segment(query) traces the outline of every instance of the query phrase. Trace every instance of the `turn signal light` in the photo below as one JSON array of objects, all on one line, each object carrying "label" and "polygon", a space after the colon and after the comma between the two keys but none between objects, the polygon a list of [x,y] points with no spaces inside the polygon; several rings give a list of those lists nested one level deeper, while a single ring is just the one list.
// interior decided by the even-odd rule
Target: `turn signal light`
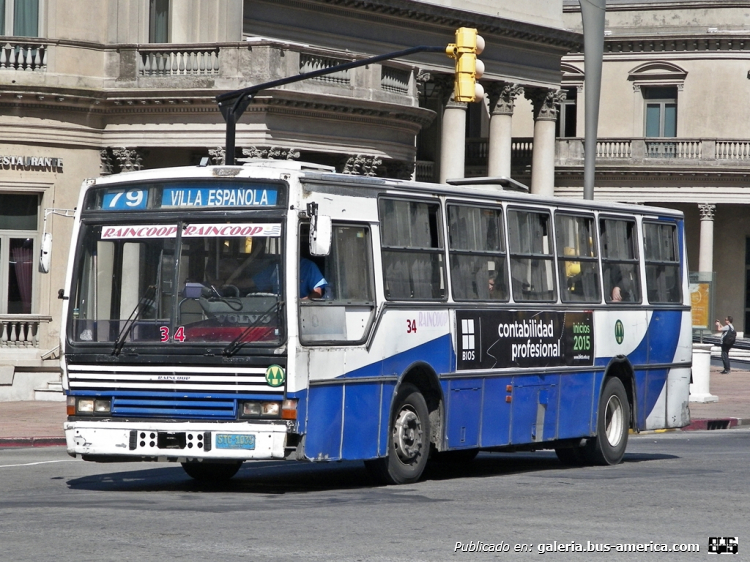
[{"label": "turn signal light", "polygon": [[287,399],[282,402],[281,418],[289,420],[297,420],[297,405],[298,401],[291,399]]}]

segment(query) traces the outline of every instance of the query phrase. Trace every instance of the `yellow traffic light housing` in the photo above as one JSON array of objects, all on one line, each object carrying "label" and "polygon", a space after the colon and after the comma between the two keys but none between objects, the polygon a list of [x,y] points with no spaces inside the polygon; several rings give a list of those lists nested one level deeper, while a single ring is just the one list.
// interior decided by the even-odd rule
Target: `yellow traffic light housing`
[{"label": "yellow traffic light housing", "polygon": [[446,48],[446,54],[455,60],[454,100],[458,102],[472,102],[481,100],[484,96],[483,87],[475,81],[481,77],[484,71],[484,63],[476,58],[481,53],[485,45],[484,39],[477,34],[477,29],[461,27],[455,32],[456,42],[449,44]]}]

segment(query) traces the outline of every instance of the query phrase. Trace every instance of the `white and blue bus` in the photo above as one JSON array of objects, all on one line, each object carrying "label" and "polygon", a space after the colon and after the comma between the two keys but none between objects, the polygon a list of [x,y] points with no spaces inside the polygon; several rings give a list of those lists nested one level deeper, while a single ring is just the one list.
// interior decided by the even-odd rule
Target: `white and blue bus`
[{"label": "white and blue bus", "polygon": [[235,166],[202,166],[123,173],[85,182],[78,205],[66,283],[62,343],[68,417],[65,427],[68,453],[92,461],[173,461],[196,479],[229,479],[245,460],[279,459],[315,461],[362,460],[382,482],[405,483],[418,481],[430,456],[469,459],[479,451],[554,449],[566,464],[617,464],[623,459],[629,431],[682,427],[689,423],[688,397],[691,366],[691,325],[683,216],[662,208],[530,196],[509,180],[469,181],[443,185],[336,174],[330,167],[269,159]]}]

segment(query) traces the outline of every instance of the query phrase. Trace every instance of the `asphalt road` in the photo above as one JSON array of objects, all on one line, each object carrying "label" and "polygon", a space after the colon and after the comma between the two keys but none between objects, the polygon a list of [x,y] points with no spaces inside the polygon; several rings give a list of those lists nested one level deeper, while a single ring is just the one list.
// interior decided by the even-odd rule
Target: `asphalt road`
[{"label": "asphalt road", "polygon": [[[411,486],[375,487],[361,463],[306,464],[277,462],[246,464],[227,486],[205,488],[187,477],[177,464],[93,464],[69,458],[62,448],[0,450],[0,561],[64,561],[277,560],[427,561],[440,560],[643,560],[717,560],[708,550],[709,537],[739,537],[739,556],[730,559],[750,559],[748,483],[750,478],[750,428],[719,431],[662,433],[632,437],[623,464],[613,467],[563,468],[551,452],[504,454],[484,453],[468,465],[430,465],[423,481]],[[699,553],[655,552],[663,545],[699,545]],[[462,552],[457,541],[471,548],[484,550],[509,548],[507,552]],[[618,545],[640,545],[646,552],[617,552]],[[581,546],[610,552],[563,552]]]}]

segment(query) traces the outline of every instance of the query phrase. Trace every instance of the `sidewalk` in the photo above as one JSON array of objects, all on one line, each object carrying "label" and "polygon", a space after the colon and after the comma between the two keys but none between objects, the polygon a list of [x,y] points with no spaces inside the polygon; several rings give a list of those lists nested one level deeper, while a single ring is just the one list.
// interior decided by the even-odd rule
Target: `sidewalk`
[{"label": "sidewalk", "polygon": [[[31,447],[64,445],[63,423],[66,419],[66,402],[27,401],[25,402],[0,402],[0,447]],[[705,404],[690,402],[692,424],[683,430],[720,429],[750,425],[750,370],[736,369],[725,375],[720,374],[721,367],[711,365],[710,393],[719,397],[719,402]]]}]

